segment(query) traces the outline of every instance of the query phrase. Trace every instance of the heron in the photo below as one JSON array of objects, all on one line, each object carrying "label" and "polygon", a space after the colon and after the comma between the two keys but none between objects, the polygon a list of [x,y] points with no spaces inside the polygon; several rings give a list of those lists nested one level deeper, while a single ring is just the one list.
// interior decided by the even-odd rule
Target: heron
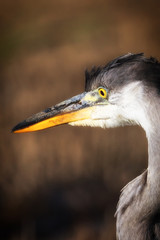
[{"label": "heron", "polygon": [[21,122],[11,130],[15,133],[19,133],[35,131],[63,124],[69,124],[75,126],[87,126],[107,128],[130,125],[139,125],[144,129],[148,143],[148,168],[140,175],[126,185],[122,190],[116,212],[116,229],[117,239],[122,240],[160,240],[160,132],[159,128],[160,124],[160,64],[156,58],[150,57],[145,57],[143,53],[134,54],[129,53],[116,58],[103,67],[95,67],[90,71],[85,71],[85,92],[73,97],[34,115]]}]

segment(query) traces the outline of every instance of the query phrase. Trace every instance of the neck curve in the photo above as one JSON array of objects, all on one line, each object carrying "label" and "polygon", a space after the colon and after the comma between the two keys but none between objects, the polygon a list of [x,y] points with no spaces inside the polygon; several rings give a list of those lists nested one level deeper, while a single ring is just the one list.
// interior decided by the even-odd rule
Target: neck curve
[{"label": "neck curve", "polygon": [[[160,129],[156,128],[154,132],[153,132],[147,137],[148,139],[148,176],[151,182],[155,183],[155,181],[157,186],[158,182],[160,186]],[[159,125],[160,127],[160,124],[158,124]]]},{"label": "neck curve", "polygon": [[146,113],[146,118],[148,121],[150,127],[147,129],[145,129],[148,142],[148,171],[147,182],[149,186],[149,191],[151,195],[152,193],[152,199],[154,203],[160,202],[157,198],[159,198],[160,200],[160,112],[158,111],[160,104],[160,99],[159,97],[156,97],[152,98],[152,101],[148,106]]}]

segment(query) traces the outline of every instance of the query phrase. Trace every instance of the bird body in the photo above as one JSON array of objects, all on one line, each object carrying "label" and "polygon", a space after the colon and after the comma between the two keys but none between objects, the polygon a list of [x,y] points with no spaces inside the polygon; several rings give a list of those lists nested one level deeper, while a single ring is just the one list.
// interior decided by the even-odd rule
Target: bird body
[{"label": "bird body", "polygon": [[122,240],[160,240],[160,131],[159,129],[160,123],[160,64],[155,58],[146,58],[141,54],[128,54],[117,58],[101,68],[95,68],[90,72],[86,71],[86,79],[85,92],[30,117],[13,128],[13,132],[23,132],[34,131],[57,125],[68,123],[75,126],[93,126],[106,128],[129,125],[139,125],[145,130],[148,143],[148,166],[147,170],[128,184],[122,191],[116,212],[117,222],[117,239]]},{"label": "bird body", "polygon": [[[150,209],[149,208],[143,210],[143,207],[147,208],[146,207],[146,205],[141,206],[141,201],[145,198],[147,197],[145,191],[147,183],[147,171],[145,171],[145,172],[136,178],[125,186],[120,197],[119,203],[118,204],[116,213],[117,221],[117,238],[127,240],[125,239],[131,240],[136,239],[140,240],[141,239],[154,239],[150,236],[153,234],[149,232],[148,225],[149,211],[148,213],[146,212]],[[144,210],[144,215],[143,213]]]}]

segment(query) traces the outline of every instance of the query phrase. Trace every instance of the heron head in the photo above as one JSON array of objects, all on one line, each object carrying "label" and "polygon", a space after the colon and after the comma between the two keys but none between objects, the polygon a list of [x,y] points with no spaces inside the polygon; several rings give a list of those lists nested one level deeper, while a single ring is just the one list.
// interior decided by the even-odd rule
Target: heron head
[{"label": "heron head", "polygon": [[[139,124],[144,128],[148,128],[147,113],[145,112],[147,100],[145,104],[144,92],[147,90],[143,87],[149,83],[144,84],[144,79],[150,78],[151,73],[156,79],[156,69],[160,67],[158,63],[153,59],[147,59],[141,54],[127,54],[114,60],[102,68],[93,69],[90,73],[86,72],[86,83],[85,92],[73,97],[45,110],[34,115],[21,122],[13,128],[12,132],[18,133],[35,131],[67,123],[76,126],[90,126],[107,128],[126,125]],[[155,84],[159,84],[156,80]]]}]

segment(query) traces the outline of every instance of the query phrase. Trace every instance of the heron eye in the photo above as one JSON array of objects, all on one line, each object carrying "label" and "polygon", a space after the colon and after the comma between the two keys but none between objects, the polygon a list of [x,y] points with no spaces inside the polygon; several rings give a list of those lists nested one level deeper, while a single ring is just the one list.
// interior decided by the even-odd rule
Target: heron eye
[{"label": "heron eye", "polygon": [[100,88],[98,89],[99,95],[103,98],[107,98],[108,93],[107,93],[106,89],[102,88]]}]

